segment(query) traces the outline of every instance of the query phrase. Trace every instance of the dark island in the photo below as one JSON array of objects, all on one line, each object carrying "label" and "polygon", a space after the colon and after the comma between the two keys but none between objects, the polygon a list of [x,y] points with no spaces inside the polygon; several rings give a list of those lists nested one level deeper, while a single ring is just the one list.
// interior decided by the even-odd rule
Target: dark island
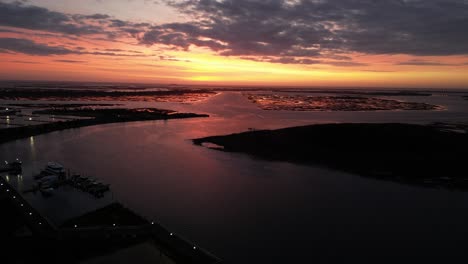
[{"label": "dark island", "polygon": [[386,124],[327,124],[325,125],[315,125],[274,130],[254,131],[224,136],[216,136],[192,140],[195,144],[200,145],[210,143],[220,146],[223,151],[245,153],[259,158],[271,160],[293,162],[302,164],[323,166],[364,176],[394,181],[403,183],[463,190],[468,190],[468,176],[466,172],[466,158],[468,154],[468,137],[466,133],[455,132],[440,124],[436,125]]},{"label": "dark island", "polygon": [[151,108],[135,109],[105,109],[83,108],[55,108],[36,111],[32,113],[34,114],[62,115],[80,117],[88,117],[85,119],[76,119],[64,122],[57,122],[34,125],[8,128],[4,129],[0,129],[0,143],[51,132],[67,129],[104,124],[125,122],[138,121],[163,120],[202,117],[208,117],[208,115],[191,113],[179,113],[174,111]]}]

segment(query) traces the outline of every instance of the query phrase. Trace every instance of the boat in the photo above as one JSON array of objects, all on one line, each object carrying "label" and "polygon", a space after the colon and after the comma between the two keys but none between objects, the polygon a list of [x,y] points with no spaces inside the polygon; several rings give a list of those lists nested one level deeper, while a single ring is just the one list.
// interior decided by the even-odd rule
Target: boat
[{"label": "boat", "polygon": [[48,162],[46,167],[44,170],[44,172],[54,175],[60,175],[65,174],[65,172],[64,168],[60,163],[54,162]]},{"label": "boat", "polygon": [[41,188],[40,190],[41,194],[47,197],[51,196],[53,193],[54,189],[50,187],[46,188]]},{"label": "boat", "polygon": [[40,179],[39,182],[41,184],[48,184],[52,185],[57,183],[59,180],[59,176],[57,175],[48,175],[50,176],[46,176]]},{"label": "boat", "polygon": [[7,172],[18,173],[18,174],[22,172],[22,163],[18,158],[15,160],[10,162],[6,161],[5,160],[5,165],[0,168],[0,171]]}]

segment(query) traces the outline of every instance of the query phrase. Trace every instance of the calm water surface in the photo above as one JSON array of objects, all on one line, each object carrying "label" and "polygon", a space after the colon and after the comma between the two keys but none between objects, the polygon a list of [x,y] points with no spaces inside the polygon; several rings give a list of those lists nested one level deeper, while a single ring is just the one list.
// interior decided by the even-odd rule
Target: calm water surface
[{"label": "calm water surface", "polygon": [[260,110],[237,93],[223,93],[204,102],[193,104],[174,104],[154,103],[150,106],[212,114],[211,118],[183,120],[157,121],[105,125],[57,132],[0,145],[0,156],[6,159],[21,157],[25,164],[22,185],[31,184],[31,175],[41,169],[48,160],[61,161],[65,166],[110,184],[115,198],[149,219],[154,219],[230,263],[410,263],[456,263],[466,252],[468,229],[468,193],[420,188],[369,179],[325,169],[277,162],[261,161],[245,155],[219,152],[192,145],[190,138],[244,131],[250,128],[276,128],[326,122],[401,122],[424,123],[436,121],[468,121],[467,103],[457,96],[411,97],[411,101],[420,101],[444,104],[449,110],[433,112],[345,112],[313,113],[269,112]]}]

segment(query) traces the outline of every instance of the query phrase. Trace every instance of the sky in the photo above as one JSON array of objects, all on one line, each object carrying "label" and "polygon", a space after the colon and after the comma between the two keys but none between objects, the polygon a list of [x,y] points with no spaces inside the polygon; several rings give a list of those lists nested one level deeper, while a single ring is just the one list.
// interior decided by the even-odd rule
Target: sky
[{"label": "sky", "polygon": [[37,80],[189,84],[329,87],[381,87],[468,88],[468,0],[225,0],[60,0],[26,0],[20,1],[0,0],[0,80]]}]

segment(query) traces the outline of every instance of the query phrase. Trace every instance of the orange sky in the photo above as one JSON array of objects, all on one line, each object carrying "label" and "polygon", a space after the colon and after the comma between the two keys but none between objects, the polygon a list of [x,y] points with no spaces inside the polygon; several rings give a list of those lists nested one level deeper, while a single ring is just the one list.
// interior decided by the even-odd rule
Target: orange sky
[{"label": "orange sky", "polygon": [[468,55],[434,56],[420,56],[396,54],[371,55],[358,52],[350,52],[343,54],[351,59],[352,64],[329,64],[327,59],[315,64],[288,64],[257,61],[255,55],[246,60],[245,56],[224,56],[206,47],[191,45],[186,49],[175,49],[167,45],[143,45],[131,37],[120,37],[116,39],[106,39],[96,35],[78,36],[67,36],[62,33],[0,25],[0,39],[27,39],[35,43],[55,47],[61,47],[75,51],[82,50],[87,52],[71,52],[67,54],[50,54],[46,55],[26,54],[16,50],[8,50],[0,53],[0,80],[50,80],[149,83],[206,84],[221,85],[310,86],[387,87],[463,88],[468,88]]}]

